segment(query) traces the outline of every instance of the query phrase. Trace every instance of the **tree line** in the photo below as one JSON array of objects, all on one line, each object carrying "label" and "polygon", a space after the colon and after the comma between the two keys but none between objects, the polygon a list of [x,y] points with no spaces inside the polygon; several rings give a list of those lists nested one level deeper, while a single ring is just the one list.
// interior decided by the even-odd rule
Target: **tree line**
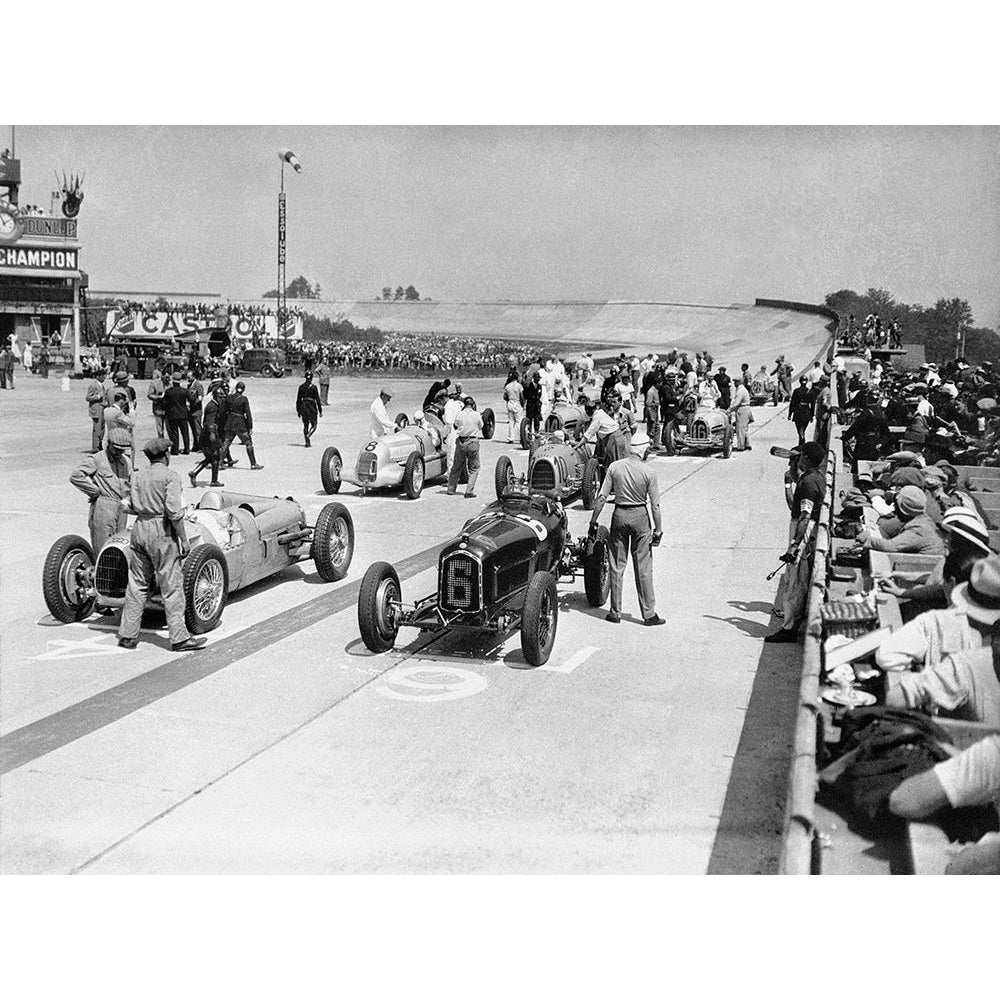
[{"label": "tree line", "polygon": [[901,325],[903,346],[909,343],[923,345],[928,360],[939,364],[955,358],[964,333],[966,359],[971,363],[1000,362],[1000,336],[991,328],[973,326],[973,312],[968,302],[958,298],[940,298],[930,309],[918,304],[909,304],[896,300],[890,292],[881,288],[870,288],[863,294],[845,289],[825,295],[825,304],[838,313],[845,328],[850,314],[854,316],[859,327],[870,313],[880,317],[884,325],[895,316]]}]

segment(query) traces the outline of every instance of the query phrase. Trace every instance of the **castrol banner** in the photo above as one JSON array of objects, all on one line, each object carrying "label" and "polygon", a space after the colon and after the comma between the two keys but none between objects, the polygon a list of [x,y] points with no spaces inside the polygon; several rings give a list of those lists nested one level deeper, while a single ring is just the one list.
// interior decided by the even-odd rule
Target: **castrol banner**
[{"label": "castrol banner", "polygon": [[234,312],[227,313],[221,308],[212,317],[204,314],[161,311],[152,312],[112,310],[107,313],[106,330],[107,335],[170,339],[201,332],[207,334],[216,329],[225,329],[231,338],[242,341],[250,341],[253,337],[275,339],[286,336],[290,340],[302,340],[302,316],[289,317],[286,323],[286,333],[279,336],[277,318],[274,314],[256,315],[244,315]]}]

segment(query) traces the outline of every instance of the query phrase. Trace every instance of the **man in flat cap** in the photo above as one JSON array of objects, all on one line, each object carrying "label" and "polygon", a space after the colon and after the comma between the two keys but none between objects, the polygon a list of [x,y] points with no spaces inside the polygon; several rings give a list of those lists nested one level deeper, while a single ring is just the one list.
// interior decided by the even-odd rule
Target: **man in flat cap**
[{"label": "man in flat cap", "polygon": [[86,496],[90,505],[88,521],[92,546],[95,559],[107,540],[113,535],[125,529],[127,518],[122,502],[128,498],[133,469],[131,459],[132,440],[128,430],[120,426],[114,426],[109,429],[107,442],[104,449],[86,457],[79,467],[70,474],[70,483]]},{"label": "man in flat cap", "polygon": [[134,473],[131,482],[127,509],[137,516],[131,534],[128,583],[122,617],[118,632],[118,646],[129,649],[136,648],[149,588],[154,578],[162,596],[173,651],[182,652],[199,648],[205,644],[205,637],[193,638],[188,631],[185,620],[182,562],[190,550],[185,530],[180,477],[168,467],[170,442],[161,437],[148,440],[143,450],[150,463],[149,467]]},{"label": "man in flat cap", "polygon": [[878,551],[939,555],[944,553],[944,544],[932,520],[926,512],[927,499],[923,489],[915,485],[907,485],[898,490],[895,499],[895,513],[903,528],[891,538],[873,536],[867,530],[860,533],[857,540],[866,548]]}]

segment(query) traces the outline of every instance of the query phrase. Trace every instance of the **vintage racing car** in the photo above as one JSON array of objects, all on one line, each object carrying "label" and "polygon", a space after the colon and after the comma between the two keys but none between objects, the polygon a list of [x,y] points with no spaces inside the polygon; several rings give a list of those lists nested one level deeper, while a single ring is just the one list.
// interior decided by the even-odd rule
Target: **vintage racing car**
[{"label": "vintage racing car", "polygon": [[[403,486],[407,497],[414,500],[420,496],[425,482],[447,476],[446,428],[435,411],[428,407],[422,423],[411,423],[404,412],[397,415],[395,432],[369,442],[361,449],[353,469],[345,472],[341,451],[333,446],[326,448],[321,459],[321,479],[324,491],[330,494],[338,493],[343,482],[361,486],[363,492],[373,488]],[[495,427],[495,418],[492,410],[488,408],[482,411],[484,439],[492,438]]]},{"label": "vintage racing car", "polygon": [[683,412],[679,414],[677,420],[668,424],[664,432],[666,449],[670,454],[678,449],[687,448],[700,451],[721,451],[723,459],[731,457],[733,430],[731,419],[727,411],[716,407],[698,406],[692,415],[688,415],[684,434],[679,434],[679,423],[686,418]]},{"label": "vintage racing car", "polygon": [[582,570],[588,602],[595,607],[605,604],[610,590],[609,532],[600,525],[592,535],[574,542],[568,531],[566,512],[556,499],[510,491],[466,523],[460,535],[448,542],[439,553],[437,591],[409,606],[403,604],[399,577],[391,563],[377,562],[370,566],[363,577],[358,602],[358,620],[362,640],[371,651],[382,652],[393,648],[401,625],[439,633],[458,628],[490,631],[499,634],[519,626],[522,651],[528,663],[536,666],[546,663],[554,647],[558,618],[557,580],[573,580]]},{"label": "vintage racing car", "polygon": [[763,372],[757,372],[753,377],[748,388],[751,405],[759,405],[769,402],[774,402],[777,406],[777,380]]},{"label": "vintage racing car", "polygon": [[[191,550],[183,562],[183,582],[187,628],[196,634],[213,630],[219,623],[229,595],[305,559],[312,558],[321,579],[330,582],[344,578],[350,565],[354,547],[354,523],[345,506],[334,501],[322,507],[314,527],[308,527],[302,507],[291,498],[268,498],[209,489],[186,514],[185,529]],[[81,621],[90,615],[96,606],[123,607],[128,579],[129,532],[112,536],[95,557],[90,542],[77,535],[62,536],[50,549],[43,568],[43,594],[50,613],[61,622]],[[147,606],[162,608],[162,599],[157,590],[151,589]]]},{"label": "vintage racing car", "polygon": [[584,509],[591,510],[601,483],[601,470],[592,445],[584,442],[569,442],[553,434],[544,434],[534,439],[529,454],[527,473],[519,477],[515,473],[512,460],[508,455],[500,455],[495,467],[495,489],[498,500],[510,490],[528,490],[532,493],[555,497],[564,503],[579,494],[582,498]]},{"label": "vintage racing car", "polygon": [[[581,438],[591,420],[593,403],[589,412],[584,400],[574,404],[563,400],[554,404],[551,411],[542,423],[540,433],[551,433],[561,430],[565,433],[567,440],[577,440]],[[538,435],[531,432],[526,418],[522,418],[519,429],[519,438],[522,448],[527,449]]]}]

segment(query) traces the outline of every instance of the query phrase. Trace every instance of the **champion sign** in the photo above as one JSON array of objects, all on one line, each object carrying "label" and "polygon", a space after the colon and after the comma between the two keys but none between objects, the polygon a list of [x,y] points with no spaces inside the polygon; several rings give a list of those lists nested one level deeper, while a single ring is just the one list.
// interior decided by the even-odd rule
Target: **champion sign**
[{"label": "champion sign", "polygon": [[16,246],[6,247],[0,246],[0,267],[11,267],[74,271],[78,269],[78,250],[62,250]]}]

